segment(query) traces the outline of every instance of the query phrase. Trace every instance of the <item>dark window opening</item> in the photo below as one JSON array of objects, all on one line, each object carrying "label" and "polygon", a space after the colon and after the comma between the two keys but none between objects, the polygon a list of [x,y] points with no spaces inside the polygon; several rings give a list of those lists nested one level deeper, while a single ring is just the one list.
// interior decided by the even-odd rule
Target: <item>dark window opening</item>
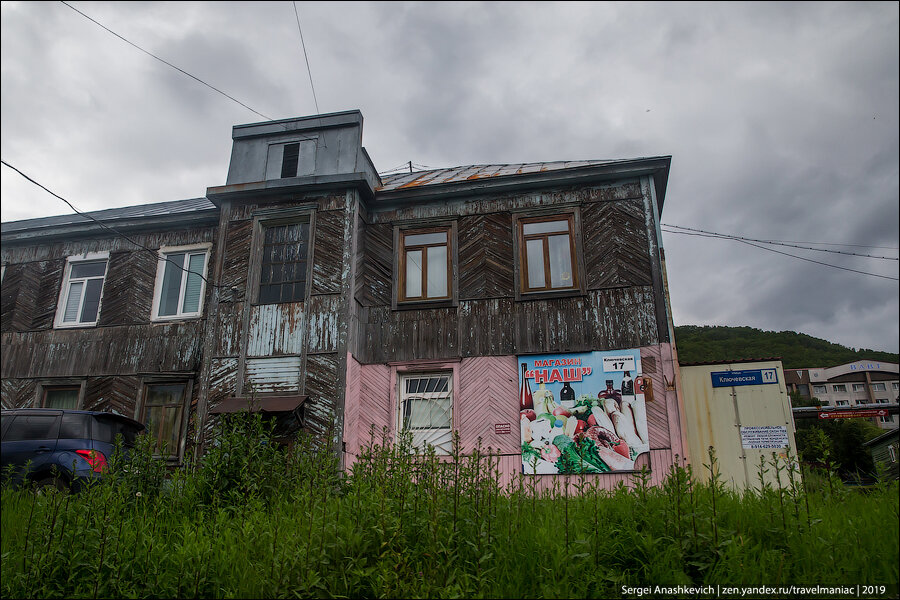
[{"label": "dark window opening", "polygon": [[304,301],[305,296],[307,269],[307,260],[309,240],[309,223],[296,223],[265,227],[259,290],[258,303],[265,304]]},{"label": "dark window opening", "polygon": [[284,145],[281,174],[281,178],[293,177],[297,177],[300,143],[292,143]]}]

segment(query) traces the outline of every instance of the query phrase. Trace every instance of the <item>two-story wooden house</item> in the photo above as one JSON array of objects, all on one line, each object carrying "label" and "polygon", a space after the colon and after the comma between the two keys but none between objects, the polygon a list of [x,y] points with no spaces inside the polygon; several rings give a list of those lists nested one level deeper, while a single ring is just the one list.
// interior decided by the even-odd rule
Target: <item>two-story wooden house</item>
[{"label": "two-story wooden house", "polygon": [[685,447],[659,226],[671,158],[468,166],[379,177],[362,144],[362,115],[350,111],[234,127],[232,156],[225,185],[207,189],[206,198],[94,212],[89,219],[76,215],[2,224],[2,406],[63,406],[114,411],[143,420],[176,461],[204,446],[215,414],[253,407],[331,435],[348,466],[374,429],[395,438],[408,429],[414,444],[448,452],[453,429],[466,453],[479,443],[499,454],[503,474],[588,472],[610,486],[645,465],[659,481]]}]

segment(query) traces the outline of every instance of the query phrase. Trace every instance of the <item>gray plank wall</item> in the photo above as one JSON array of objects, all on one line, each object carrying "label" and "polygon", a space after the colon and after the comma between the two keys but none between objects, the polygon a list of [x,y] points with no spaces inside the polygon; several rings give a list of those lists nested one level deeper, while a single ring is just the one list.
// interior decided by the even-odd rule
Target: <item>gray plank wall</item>
[{"label": "gray plank wall", "polygon": [[[250,202],[223,206],[222,225],[226,230],[222,258],[222,290],[216,311],[209,375],[208,407],[212,409],[224,399],[235,395],[248,396],[258,391],[308,395],[306,414],[308,429],[318,433],[327,432],[342,409],[343,389],[342,380],[346,349],[345,336],[340,335],[340,324],[347,314],[343,301],[345,267],[344,260],[346,220],[357,216],[347,216],[345,194],[294,196],[289,199],[279,198],[270,202]],[[272,305],[251,305],[252,291],[248,287],[251,271],[258,268],[258,258],[251,258],[254,213],[276,206],[280,211],[312,206],[315,212],[312,244],[311,281],[307,301]],[[278,376],[276,369],[283,373],[297,371],[296,379]],[[266,378],[262,383],[251,376],[261,373]],[[215,418],[207,420],[207,431],[215,424]]]},{"label": "gray plank wall", "polygon": [[[647,230],[640,181],[632,180],[611,185],[489,196],[374,213],[363,226],[362,241],[365,258],[361,265],[362,284],[355,293],[360,315],[359,334],[354,354],[361,363],[381,363],[404,360],[616,349],[652,345],[660,342],[655,304],[662,301],[662,289],[654,284],[649,247],[655,235]],[[513,211],[556,206],[580,209],[582,227],[581,238],[586,294],[572,297],[519,301],[515,299]],[[395,285],[393,235],[393,225],[415,219],[457,219],[459,306],[395,311],[391,307],[391,285]]]},{"label": "gray plank wall", "polygon": [[[186,378],[195,378],[199,371],[203,334],[211,290],[207,286],[204,314],[201,318],[176,322],[150,323],[157,264],[153,255],[120,237],[64,242],[41,245],[3,245],[3,259],[7,267],[4,275],[0,324],[3,351],[0,363],[2,404],[4,408],[34,406],[38,381],[48,386],[61,379],[85,381],[84,409],[107,410],[134,417],[141,378],[154,374],[185,374]],[[70,329],[52,329],[67,256],[99,251],[110,251],[98,326]],[[146,233],[129,233],[129,237],[150,249],[215,241],[215,227],[199,227],[193,229]],[[197,401],[195,384],[192,404]]]}]

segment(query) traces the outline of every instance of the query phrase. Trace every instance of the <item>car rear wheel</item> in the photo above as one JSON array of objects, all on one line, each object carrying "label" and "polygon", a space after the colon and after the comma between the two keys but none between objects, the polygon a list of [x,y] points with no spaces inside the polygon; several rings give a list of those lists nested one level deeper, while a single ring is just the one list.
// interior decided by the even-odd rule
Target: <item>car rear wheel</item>
[{"label": "car rear wheel", "polygon": [[61,492],[68,492],[69,488],[67,482],[62,478],[55,476],[51,476],[35,481],[34,486],[36,493],[46,493],[55,490]]}]

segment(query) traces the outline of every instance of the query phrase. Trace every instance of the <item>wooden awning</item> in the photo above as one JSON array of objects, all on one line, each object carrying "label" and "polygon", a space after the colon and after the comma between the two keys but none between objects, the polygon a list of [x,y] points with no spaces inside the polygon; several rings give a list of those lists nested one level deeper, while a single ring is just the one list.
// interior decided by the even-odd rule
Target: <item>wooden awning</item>
[{"label": "wooden awning", "polygon": [[307,399],[308,395],[290,395],[286,396],[229,397],[210,410],[210,414],[217,414],[234,413],[247,411],[252,412],[263,412],[267,413],[290,412],[301,406]]}]

